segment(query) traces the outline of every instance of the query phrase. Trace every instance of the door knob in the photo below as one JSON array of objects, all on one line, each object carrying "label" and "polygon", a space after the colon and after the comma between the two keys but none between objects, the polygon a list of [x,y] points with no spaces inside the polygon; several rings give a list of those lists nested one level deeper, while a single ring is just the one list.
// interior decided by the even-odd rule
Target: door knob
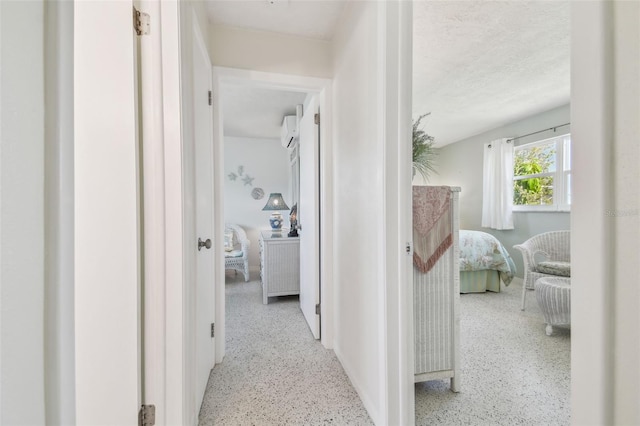
[{"label": "door knob", "polygon": [[203,240],[200,238],[198,240],[198,251],[200,251],[204,246],[206,249],[210,249],[212,245],[210,238],[205,241],[201,241]]}]

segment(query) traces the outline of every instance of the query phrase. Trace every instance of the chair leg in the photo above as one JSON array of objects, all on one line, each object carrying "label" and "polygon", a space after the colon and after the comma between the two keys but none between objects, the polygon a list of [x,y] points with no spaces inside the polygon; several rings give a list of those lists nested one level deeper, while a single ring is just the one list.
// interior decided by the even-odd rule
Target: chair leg
[{"label": "chair leg", "polygon": [[523,288],[522,295],[521,310],[524,311],[525,309],[525,302],[527,289],[526,286],[526,281],[527,280],[523,281]]}]

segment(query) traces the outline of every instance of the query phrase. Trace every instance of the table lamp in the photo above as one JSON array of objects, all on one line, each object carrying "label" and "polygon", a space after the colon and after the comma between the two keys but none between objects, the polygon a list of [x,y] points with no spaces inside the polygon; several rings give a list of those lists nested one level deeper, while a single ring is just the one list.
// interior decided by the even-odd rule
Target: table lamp
[{"label": "table lamp", "polygon": [[284,200],[281,193],[271,193],[268,200],[262,211],[272,211],[270,218],[270,223],[272,230],[277,231],[281,230],[283,221],[283,217],[280,211],[289,209]]}]

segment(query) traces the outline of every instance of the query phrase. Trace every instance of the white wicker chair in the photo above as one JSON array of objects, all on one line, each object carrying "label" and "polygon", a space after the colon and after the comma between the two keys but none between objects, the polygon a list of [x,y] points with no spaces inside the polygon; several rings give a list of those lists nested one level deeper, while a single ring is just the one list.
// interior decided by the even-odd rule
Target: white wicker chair
[{"label": "white wicker chair", "polygon": [[237,225],[233,224],[225,224],[225,234],[232,232],[233,234],[233,250],[229,252],[225,251],[225,270],[233,270],[242,272],[244,274],[245,282],[249,282],[249,265],[248,258],[250,242],[247,237],[244,229]]},{"label": "white wicker chair", "polygon": [[552,277],[560,275],[540,272],[539,267],[539,263],[545,261],[560,262],[567,263],[567,268],[570,261],[570,231],[566,231],[556,231],[548,232],[536,235],[519,245],[515,245],[514,248],[520,251],[523,257],[524,269],[524,278],[521,310],[525,310],[525,301],[527,289],[533,290],[536,280],[543,277]]}]

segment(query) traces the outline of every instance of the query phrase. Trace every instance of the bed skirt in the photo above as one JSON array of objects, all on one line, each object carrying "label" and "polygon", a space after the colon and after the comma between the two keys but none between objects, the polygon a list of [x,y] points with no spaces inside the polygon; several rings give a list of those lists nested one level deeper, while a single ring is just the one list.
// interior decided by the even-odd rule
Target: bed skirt
[{"label": "bed skirt", "polygon": [[460,272],[460,293],[480,293],[488,291],[496,292],[500,292],[500,275],[498,271],[492,270],[482,270],[480,271],[468,271]]}]

